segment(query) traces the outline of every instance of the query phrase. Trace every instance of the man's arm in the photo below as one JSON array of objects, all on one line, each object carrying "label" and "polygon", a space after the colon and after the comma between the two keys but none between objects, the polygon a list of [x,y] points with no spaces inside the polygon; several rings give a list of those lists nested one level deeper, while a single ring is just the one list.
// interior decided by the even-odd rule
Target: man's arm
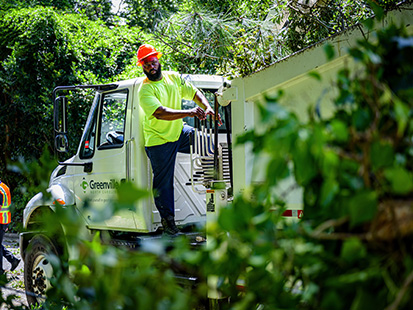
[{"label": "man's arm", "polygon": [[198,90],[197,90],[193,98],[193,100],[195,103],[206,111],[210,109],[213,114],[214,112],[205,96]]},{"label": "man's arm", "polygon": [[167,107],[161,106],[157,108],[153,114],[154,117],[160,120],[172,120],[181,119],[188,116],[191,117],[196,117],[201,120],[204,120],[208,114],[214,115],[214,111],[213,111],[204,95],[198,90],[194,95],[193,100],[199,107],[187,110],[175,110]]},{"label": "man's arm", "polygon": [[196,117],[200,119],[200,120],[204,120],[206,117],[205,111],[202,108],[198,107],[188,110],[176,110],[172,109],[162,106],[161,106],[157,108],[153,114],[154,117],[160,120],[174,120],[181,119],[188,116],[191,117]]},{"label": "man's arm", "polygon": [[[208,101],[204,95],[198,90],[195,94],[193,100],[196,104],[205,110],[205,119],[207,115],[215,116],[215,112],[214,111],[211,107]],[[222,123],[221,117],[218,113],[217,118],[220,126]]]},{"label": "man's arm", "polygon": [[[154,117],[160,120],[175,120],[184,118],[188,116],[191,117],[196,117],[201,120],[205,120],[208,114],[214,116],[215,114],[204,95],[198,90],[193,97],[193,101],[199,106],[192,109],[186,110],[177,110],[171,109],[167,107],[161,106],[157,108],[153,114]],[[219,125],[223,124],[222,123],[220,115],[218,114]]]}]

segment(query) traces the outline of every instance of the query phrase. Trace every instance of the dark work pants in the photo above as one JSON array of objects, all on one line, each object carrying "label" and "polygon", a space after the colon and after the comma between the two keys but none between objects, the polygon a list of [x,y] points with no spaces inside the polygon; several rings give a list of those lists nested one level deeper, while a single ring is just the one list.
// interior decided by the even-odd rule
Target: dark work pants
[{"label": "dark work pants", "polygon": [[153,187],[155,204],[162,218],[166,218],[170,216],[174,217],[175,212],[174,203],[174,173],[176,157],[178,152],[185,153],[190,153],[190,134],[195,130],[191,126],[185,125],[178,140],[174,142],[171,142],[156,146],[149,147],[145,147],[147,155],[151,163],[153,174]]},{"label": "dark work pants", "polygon": [[3,246],[2,241],[3,243],[3,238],[8,226],[8,224],[0,224],[0,245],[1,243],[0,250],[0,272],[3,271],[3,257],[4,257],[11,263],[15,258],[13,254]]}]

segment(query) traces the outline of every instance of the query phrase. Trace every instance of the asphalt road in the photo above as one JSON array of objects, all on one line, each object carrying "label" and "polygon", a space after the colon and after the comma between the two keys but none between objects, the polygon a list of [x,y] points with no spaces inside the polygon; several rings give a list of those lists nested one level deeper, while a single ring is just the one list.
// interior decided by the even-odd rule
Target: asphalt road
[{"label": "asphalt road", "polygon": [[[7,260],[3,258],[3,267],[6,272],[8,283],[4,286],[1,287],[1,291],[3,298],[5,298],[10,295],[14,295],[16,296],[12,303],[16,306],[20,306],[23,305],[27,307],[27,303],[26,296],[24,292],[24,279],[23,275],[24,269],[24,264],[22,260],[16,269],[12,272],[10,272],[10,264]],[[6,234],[3,241],[3,245],[13,253],[17,257],[21,260],[19,245],[18,234]],[[6,309],[4,305],[2,305],[0,310]]]}]

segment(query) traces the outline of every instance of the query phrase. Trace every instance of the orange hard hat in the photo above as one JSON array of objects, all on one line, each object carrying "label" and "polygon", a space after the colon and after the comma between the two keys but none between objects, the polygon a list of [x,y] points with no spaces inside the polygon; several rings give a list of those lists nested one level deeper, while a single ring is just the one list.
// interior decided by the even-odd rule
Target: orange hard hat
[{"label": "orange hard hat", "polygon": [[142,65],[142,60],[150,56],[155,55],[158,59],[161,57],[162,53],[156,51],[156,50],[152,45],[146,44],[144,44],[140,46],[137,53],[138,62],[138,66]]}]

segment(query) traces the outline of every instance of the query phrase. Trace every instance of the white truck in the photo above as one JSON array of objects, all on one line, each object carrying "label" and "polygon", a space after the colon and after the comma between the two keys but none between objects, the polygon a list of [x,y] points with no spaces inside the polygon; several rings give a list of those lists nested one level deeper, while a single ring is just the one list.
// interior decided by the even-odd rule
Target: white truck
[{"label": "white truck", "polygon": [[[102,213],[116,198],[117,188],[124,182],[131,182],[137,188],[150,190],[152,183],[152,171],[144,149],[141,117],[143,112],[139,105],[137,93],[143,78],[137,78],[105,85],[58,86],[54,91],[54,111],[55,147],[58,152],[66,152],[68,148],[67,116],[68,110],[68,92],[91,88],[96,91],[76,154],[60,164],[52,173],[48,190],[51,196],[47,198],[40,192],[29,201],[24,210],[24,232],[20,234],[20,246],[25,265],[25,286],[27,291],[34,293],[27,296],[30,305],[38,301],[34,294],[41,295],[50,287],[50,279],[53,275],[53,268],[46,256],[50,250],[59,256],[68,255],[68,259],[76,257],[76,253],[59,238],[54,238],[45,231],[46,223],[42,223],[45,213],[54,211],[56,207],[74,208],[84,222],[84,237],[91,240],[96,232],[101,232],[110,243],[128,246],[132,248],[138,247],[142,239],[161,238],[161,218],[151,196],[141,199],[128,209],[114,213],[111,217],[102,219]],[[192,225],[206,223],[207,205],[209,211],[214,210],[211,200],[206,201],[206,189],[211,187],[217,171],[220,176],[218,181],[230,184],[228,143],[223,141],[227,138],[224,126],[214,135],[212,121],[201,121],[189,118],[184,120],[196,127],[191,154],[178,154],[175,170],[175,221],[194,242],[201,243],[205,241],[205,233],[193,231]],[[210,102],[214,102],[215,92],[226,82],[222,77],[202,75],[181,75],[182,80],[188,80],[199,89],[203,91]],[[196,104],[192,101],[183,101],[184,108],[192,108]],[[65,227],[62,225],[61,236],[65,235]]]},{"label": "white truck", "polygon": [[[25,265],[25,287],[28,292],[43,294],[50,286],[50,279],[53,275],[53,269],[47,258],[48,250],[60,255],[67,253],[69,259],[77,255],[68,246],[44,234],[43,214],[55,210],[56,202],[61,206],[74,209],[84,222],[85,238],[92,238],[97,231],[104,233],[111,243],[136,247],[144,238],[155,238],[159,237],[160,217],[151,197],[139,200],[133,208],[121,211],[102,221],[95,210],[103,210],[115,197],[117,188],[123,181],[132,182],[136,187],[151,190],[151,168],[144,151],[140,118],[142,114],[139,105],[137,93],[142,77],[131,80],[102,85],[62,86],[54,90],[56,146],[57,151],[63,152],[68,149],[67,116],[67,103],[66,92],[90,88],[96,92],[76,155],[58,165],[51,175],[49,189],[52,199],[46,201],[40,192],[29,201],[24,211],[23,224],[25,231],[20,234],[20,246]],[[209,215],[214,216],[221,206],[230,203],[233,195],[240,194],[252,182],[266,182],[260,172],[259,159],[255,158],[247,145],[232,145],[232,141],[247,130],[260,127],[256,104],[264,95],[284,88],[286,95],[281,103],[289,107],[305,120],[308,104],[321,104],[321,114],[329,114],[329,100],[333,95],[331,84],[338,70],[347,64],[351,65],[346,48],[353,46],[358,39],[369,38],[369,30],[355,27],[325,41],[335,49],[335,59],[327,60],[323,46],[325,42],[310,47],[252,75],[229,82],[220,76],[192,75],[181,76],[203,91],[224,117],[225,126],[218,131],[213,130],[216,126],[210,123],[194,124],[198,129],[194,139],[194,146],[191,155],[178,155],[175,174],[176,225],[183,227],[206,221]],[[302,189],[296,188],[287,195],[288,209],[285,215],[296,219],[302,216]],[[382,27],[391,22],[411,24],[411,15],[408,10],[390,12],[385,20],[377,27]],[[315,70],[324,80],[320,83],[307,74]],[[34,304],[38,301],[34,295],[28,294],[29,303]],[[279,186],[281,190],[289,189],[291,180]],[[192,107],[193,102],[183,102],[184,106]],[[220,189],[214,190],[214,183],[220,183]],[[194,236],[194,232],[188,232],[188,236]],[[62,226],[62,236],[65,230]]]}]

